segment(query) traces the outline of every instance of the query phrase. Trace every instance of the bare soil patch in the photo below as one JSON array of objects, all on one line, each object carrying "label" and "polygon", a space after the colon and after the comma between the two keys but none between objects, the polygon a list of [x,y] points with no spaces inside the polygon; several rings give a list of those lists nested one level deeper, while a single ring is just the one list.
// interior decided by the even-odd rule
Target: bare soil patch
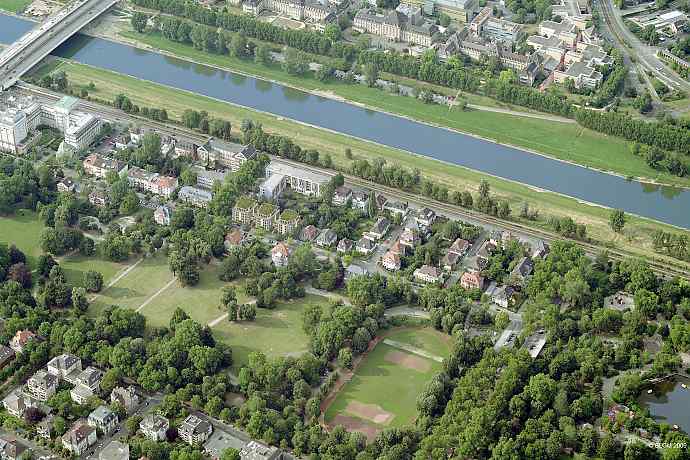
[{"label": "bare soil patch", "polygon": [[334,427],[341,424],[348,432],[360,432],[364,434],[369,442],[373,441],[381,430],[381,429],[370,424],[360,419],[339,414],[332,419],[330,426]]},{"label": "bare soil patch", "polygon": [[431,363],[426,359],[407,353],[399,351],[389,351],[385,356],[386,361],[399,365],[406,368],[420,372],[428,372],[431,368]]},{"label": "bare soil patch", "polygon": [[374,423],[380,425],[387,425],[394,417],[394,415],[386,411],[378,405],[374,404],[367,404],[356,401],[350,401],[345,410],[347,412],[360,418]]}]

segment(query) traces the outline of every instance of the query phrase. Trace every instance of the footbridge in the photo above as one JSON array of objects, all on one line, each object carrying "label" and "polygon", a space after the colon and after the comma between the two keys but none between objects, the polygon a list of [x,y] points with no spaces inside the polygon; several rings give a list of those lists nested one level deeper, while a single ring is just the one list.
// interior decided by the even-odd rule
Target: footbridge
[{"label": "footbridge", "polygon": [[53,15],[24,35],[0,54],[0,89],[4,91],[16,83],[22,76],[64,42],[106,11],[120,0],[78,0]]}]

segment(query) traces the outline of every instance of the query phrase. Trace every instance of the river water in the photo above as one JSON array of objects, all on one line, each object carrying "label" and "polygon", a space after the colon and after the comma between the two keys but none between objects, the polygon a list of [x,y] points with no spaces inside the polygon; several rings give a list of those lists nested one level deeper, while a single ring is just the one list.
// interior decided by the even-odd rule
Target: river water
[{"label": "river water", "polygon": [[[78,35],[56,50],[54,54],[87,64],[259,110],[414,153],[566,195],[585,201],[629,212],[690,229],[690,190],[650,185],[595,171],[445,129],[424,124],[393,115],[374,111],[285,87],[281,85],[220,70],[106,40]],[[11,43],[33,26],[31,22],[14,17],[0,14],[0,43]]]}]

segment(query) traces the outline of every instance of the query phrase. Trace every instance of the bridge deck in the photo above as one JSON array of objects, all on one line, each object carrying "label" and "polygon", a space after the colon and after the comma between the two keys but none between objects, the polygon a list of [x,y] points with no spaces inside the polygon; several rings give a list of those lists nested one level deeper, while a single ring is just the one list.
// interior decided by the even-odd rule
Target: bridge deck
[{"label": "bridge deck", "polygon": [[68,8],[60,11],[27,33],[0,54],[0,88],[4,90],[12,86],[23,75],[55,49],[80,30],[115,4],[119,0],[82,0]]}]

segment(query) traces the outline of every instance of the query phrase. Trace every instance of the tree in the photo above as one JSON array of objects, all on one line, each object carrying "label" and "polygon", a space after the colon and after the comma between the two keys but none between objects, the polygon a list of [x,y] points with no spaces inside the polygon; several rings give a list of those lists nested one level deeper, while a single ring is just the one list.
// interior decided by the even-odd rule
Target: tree
[{"label": "tree", "polygon": [[133,28],[136,32],[143,33],[145,30],[147,25],[148,17],[146,14],[136,11],[138,12],[134,12],[131,18],[131,24]]},{"label": "tree", "polygon": [[270,50],[267,45],[263,44],[259,44],[255,50],[255,62],[263,65],[267,65],[271,64],[272,60],[270,53]]},{"label": "tree", "polygon": [[349,348],[340,348],[338,355],[338,363],[341,367],[348,368],[352,368],[353,361],[352,350]]},{"label": "tree", "polygon": [[324,34],[331,42],[335,43],[339,41],[342,35],[341,30],[338,24],[334,23],[331,23],[326,26],[324,30]]},{"label": "tree", "polygon": [[377,66],[373,63],[369,62],[364,65],[362,69],[366,82],[369,87],[374,87],[376,86],[379,75]]},{"label": "tree", "polygon": [[232,37],[231,42],[229,48],[230,55],[238,58],[242,58],[246,57],[247,53],[247,41],[245,35],[241,34],[236,34]]},{"label": "tree", "polygon": [[626,216],[624,210],[618,209],[611,212],[609,219],[609,225],[612,230],[617,233],[620,233],[623,229],[625,225],[626,221]]},{"label": "tree", "polygon": [[73,306],[82,312],[86,312],[89,306],[89,303],[86,296],[86,290],[81,287],[72,287],[72,302]]},{"label": "tree", "polygon": [[101,273],[93,270],[89,270],[85,272],[83,281],[85,289],[89,292],[94,293],[98,292],[102,289],[103,283],[103,277]]}]

